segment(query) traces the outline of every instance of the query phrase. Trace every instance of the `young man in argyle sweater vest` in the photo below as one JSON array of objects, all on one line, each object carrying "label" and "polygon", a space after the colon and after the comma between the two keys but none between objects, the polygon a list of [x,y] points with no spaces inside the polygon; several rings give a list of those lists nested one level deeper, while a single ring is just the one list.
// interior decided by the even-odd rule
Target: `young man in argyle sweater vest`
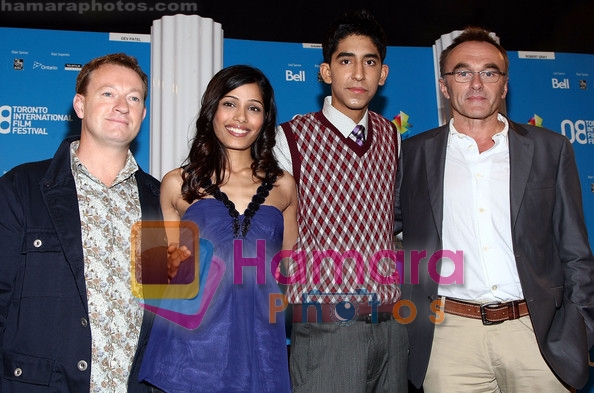
[{"label": "young man in argyle sweater vest", "polygon": [[[290,282],[287,291],[288,302],[293,305],[293,320],[291,336],[290,368],[294,393],[407,392],[406,376],[408,340],[404,326],[393,318],[394,305],[400,298],[400,276],[396,266],[393,237],[395,183],[399,151],[399,135],[393,123],[367,108],[379,87],[385,84],[389,67],[383,63],[386,53],[386,40],[382,28],[366,10],[343,15],[331,26],[323,43],[324,62],[320,66],[321,77],[331,88],[331,96],[326,97],[321,111],[298,116],[278,127],[276,155],[282,167],[293,174],[297,182],[299,195],[299,237],[286,274]],[[350,134],[357,124],[363,126],[363,133]]]}]

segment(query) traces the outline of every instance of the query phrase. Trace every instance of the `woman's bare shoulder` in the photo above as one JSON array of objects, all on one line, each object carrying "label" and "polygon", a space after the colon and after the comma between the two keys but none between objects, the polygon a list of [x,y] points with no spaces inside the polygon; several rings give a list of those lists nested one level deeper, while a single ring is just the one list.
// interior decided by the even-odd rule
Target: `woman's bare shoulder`
[{"label": "woman's bare shoulder", "polygon": [[278,177],[275,184],[281,188],[285,190],[290,191],[294,190],[296,186],[296,183],[293,176],[288,172],[283,170],[283,176]]},{"label": "woman's bare shoulder", "polygon": [[175,187],[180,188],[183,181],[182,174],[184,169],[180,168],[176,168],[171,170],[164,175],[161,182],[162,185],[161,188],[168,187],[166,188]]},{"label": "woman's bare shoulder", "polygon": [[283,175],[277,178],[277,182],[284,183],[288,185],[295,185],[295,180],[293,176],[288,172],[284,170],[283,171]]}]

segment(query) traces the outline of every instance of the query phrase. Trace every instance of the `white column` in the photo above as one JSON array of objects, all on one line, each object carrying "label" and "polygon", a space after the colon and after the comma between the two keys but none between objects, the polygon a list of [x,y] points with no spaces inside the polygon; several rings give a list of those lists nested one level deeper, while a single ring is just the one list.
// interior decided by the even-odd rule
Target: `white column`
[{"label": "white column", "polygon": [[[437,40],[433,46],[434,62],[434,71],[436,87],[436,92],[438,108],[438,115],[439,125],[442,125],[449,121],[451,114],[450,102],[441,94],[438,81],[440,77],[439,60],[442,51],[450,45],[455,38],[463,32],[462,30],[456,30],[449,33],[441,35],[440,39]],[[504,101],[500,110],[502,114],[506,113],[505,101]],[[489,34],[500,44],[500,39],[492,32]]]},{"label": "white column", "polygon": [[223,31],[221,25],[209,18],[203,18],[197,15],[180,15],[166,16],[154,21],[151,30],[151,64],[150,135],[150,173],[158,179],[162,178],[168,171],[181,165],[187,156],[190,144],[195,132],[195,122],[199,111],[202,94],[213,75],[223,67]]}]

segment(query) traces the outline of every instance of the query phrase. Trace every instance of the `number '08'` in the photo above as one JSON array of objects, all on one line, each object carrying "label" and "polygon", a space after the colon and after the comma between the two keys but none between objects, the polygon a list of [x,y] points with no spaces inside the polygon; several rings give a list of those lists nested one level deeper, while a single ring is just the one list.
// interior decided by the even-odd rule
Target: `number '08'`
[{"label": "number '08'", "polygon": [[579,120],[574,123],[570,120],[565,119],[561,123],[561,131],[563,135],[567,137],[570,141],[572,143],[576,142],[580,144],[587,144],[588,140],[586,129],[586,124],[584,120]]}]

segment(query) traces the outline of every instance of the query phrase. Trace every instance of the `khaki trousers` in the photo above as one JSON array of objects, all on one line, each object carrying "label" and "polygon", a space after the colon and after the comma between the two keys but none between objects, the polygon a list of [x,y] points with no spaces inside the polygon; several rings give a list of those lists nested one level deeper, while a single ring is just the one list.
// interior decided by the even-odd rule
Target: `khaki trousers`
[{"label": "khaki trousers", "polygon": [[444,322],[435,326],[435,333],[426,377],[423,385],[424,393],[451,393],[455,392],[472,393],[526,393],[535,392],[560,393],[575,392],[562,384],[546,364],[539,350],[529,316],[503,322],[501,324],[486,326],[479,320],[449,314],[445,314]]}]

